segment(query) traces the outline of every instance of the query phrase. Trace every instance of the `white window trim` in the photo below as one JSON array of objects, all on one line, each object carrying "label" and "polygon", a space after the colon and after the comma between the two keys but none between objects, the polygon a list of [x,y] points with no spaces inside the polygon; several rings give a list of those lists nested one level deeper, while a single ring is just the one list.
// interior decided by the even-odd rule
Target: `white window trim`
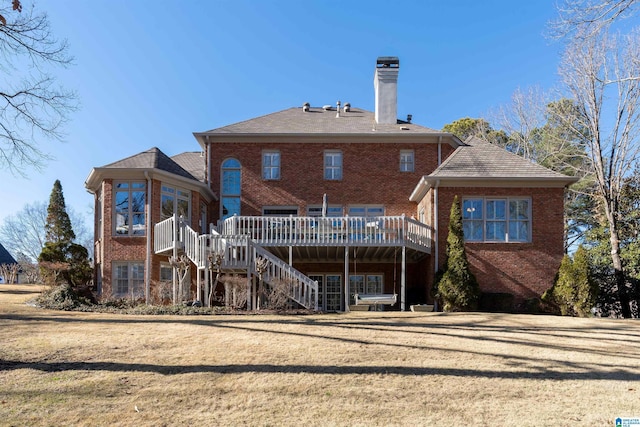
[{"label": "white window trim", "polygon": [[[399,168],[400,172],[406,173],[415,172],[415,154],[414,150],[400,150],[400,157]],[[406,161],[406,156],[410,156],[410,161]]]},{"label": "white window trim", "polygon": [[[268,181],[277,181],[281,179],[281,155],[279,150],[263,150],[262,155],[262,179]],[[266,156],[272,156],[277,154],[277,165],[266,165]],[[277,175],[276,177],[273,177],[273,171],[276,171]],[[267,177],[266,171],[269,170],[270,172]]]},{"label": "white window trim", "polygon": [[[466,200],[482,200],[482,218],[474,221],[482,221],[482,240],[472,240],[465,238],[465,243],[504,243],[515,244],[532,243],[533,237],[532,197],[521,197],[513,196],[501,197],[466,196],[461,199],[461,211]],[[512,220],[509,217],[509,204],[513,201],[527,201],[528,210],[527,211],[528,220],[521,222],[528,222],[529,226],[528,228],[529,234],[526,240],[510,240],[509,231],[509,224]],[[487,222],[497,220],[487,220],[487,201],[505,201],[505,240],[487,239],[486,232]],[[463,230],[465,221],[470,221],[464,219],[464,212],[462,212]],[[502,222],[504,220],[498,220]]]},{"label": "white window trim", "polygon": [[[146,209],[148,201],[147,200],[147,187],[146,182],[137,180],[119,180],[113,182],[112,187],[112,235],[115,237],[142,237],[146,236],[148,219]],[[132,225],[128,229],[126,234],[117,233],[118,223],[118,214],[116,206],[118,192],[123,192],[128,190],[129,204],[128,214],[129,218],[129,224],[133,225],[133,218],[134,214],[131,201],[132,197],[132,192],[144,192],[144,204],[142,212],[135,212],[136,215],[142,213],[144,216],[144,226],[142,230],[143,232],[138,234],[134,234],[135,229]],[[118,189],[116,185],[128,183],[128,188],[124,189]],[[132,188],[133,184],[142,184],[144,187],[134,189]]]},{"label": "white window trim", "polygon": [[[113,297],[122,298],[128,297],[139,298],[144,298],[144,290],[145,265],[144,261],[114,261],[112,265],[112,286],[111,293]],[[121,267],[124,266],[127,268],[127,292],[117,292],[118,287],[117,283],[119,279],[116,275],[117,267]],[[142,282],[136,291],[133,281],[135,280],[133,277],[133,266],[138,266],[142,268],[142,279],[136,279]]]},{"label": "white window trim", "polygon": [[[325,150],[323,158],[323,176],[324,180],[329,181],[341,181],[343,178],[343,162],[344,164],[343,154],[341,150]],[[339,165],[331,164],[333,165],[327,165],[327,157],[330,156],[333,158],[339,156]],[[326,176],[328,171],[331,171],[331,177]],[[340,175],[337,178],[336,175]]]},{"label": "white window trim", "polygon": [[[181,200],[187,202],[188,206],[188,211],[186,217],[183,219],[190,225],[193,206],[192,208],[192,192],[185,188],[176,186],[170,183],[166,182],[162,182],[160,187],[161,191],[160,203],[161,203],[160,210],[161,208],[161,219],[167,219],[163,216],[162,207],[162,196],[172,196],[174,201],[173,206],[173,214],[177,213],[179,203],[177,202]],[[180,192],[186,193],[189,195],[181,195]],[[165,189],[170,189],[174,191],[172,192],[168,191]]]}]

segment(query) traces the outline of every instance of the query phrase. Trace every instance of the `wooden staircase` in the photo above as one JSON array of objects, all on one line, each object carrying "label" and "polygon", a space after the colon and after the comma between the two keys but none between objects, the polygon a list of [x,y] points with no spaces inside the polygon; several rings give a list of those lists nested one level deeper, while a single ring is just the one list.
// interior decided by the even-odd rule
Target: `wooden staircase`
[{"label": "wooden staircase", "polygon": [[204,270],[208,273],[212,267],[210,259],[212,255],[221,260],[219,268],[222,272],[244,273],[249,277],[256,276],[268,284],[285,284],[289,298],[304,308],[318,310],[318,284],[314,281],[265,249],[248,236],[235,234],[223,235],[214,230],[209,234],[199,234],[188,225],[181,217],[174,216],[154,225],[154,250],[156,254],[184,254],[200,270]]}]

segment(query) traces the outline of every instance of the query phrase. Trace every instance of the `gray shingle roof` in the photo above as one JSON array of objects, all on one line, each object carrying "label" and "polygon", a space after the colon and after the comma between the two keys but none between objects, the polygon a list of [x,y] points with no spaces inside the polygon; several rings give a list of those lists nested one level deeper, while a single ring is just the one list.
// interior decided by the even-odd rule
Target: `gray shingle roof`
[{"label": "gray shingle roof", "polygon": [[428,178],[477,179],[497,179],[501,178],[516,179],[559,180],[573,181],[573,178],[548,169],[507,151],[502,148],[476,138],[471,138],[465,141],[465,146],[458,147]]},{"label": "gray shingle roof", "polygon": [[382,133],[413,134],[418,133],[422,134],[441,133],[439,131],[411,123],[400,121],[396,125],[386,124],[376,124],[373,112],[352,108],[350,112],[340,112],[340,117],[336,117],[337,112],[335,107],[329,110],[312,106],[307,113],[300,107],[295,107],[211,130],[203,133],[212,135],[221,134],[371,134]]},{"label": "gray shingle roof", "polygon": [[201,152],[186,152],[171,157],[171,159],[197,179],[203,183],[205,179],[205,159]]},{"label": "gray shingle roof", "polygon": [[173,160],[156,147],[154,147],[148,150],[104,166],[102,168],[111,169],[158,169],[164,171],[190,179],[197,180],[197,178],[179,164]]},{"label": "gray shingle roof", "polygon": [[2,244],[0,244],[0,265],[7,264],[14,264],[17,262],[16,261],[10,253],[6,250]]}]

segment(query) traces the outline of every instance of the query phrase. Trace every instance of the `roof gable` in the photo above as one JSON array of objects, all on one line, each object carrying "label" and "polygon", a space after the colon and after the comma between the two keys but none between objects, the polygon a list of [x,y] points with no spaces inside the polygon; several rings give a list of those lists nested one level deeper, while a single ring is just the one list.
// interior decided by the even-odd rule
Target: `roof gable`
[{"label": "roof gable", "polygon": [[13,257],[4,247],[0,242],[0,265],[9,264],[16,264],[16,260]]},{"label": "roof gable", "polygon": [[559,173],[532,162],[491,143],[473,137],[465,141],[465,145],[459,147],[428,177],[432,178],[483,179],[515,179],[562,180],[574,181],[574,178]]},{"label": "roof gable", "polygon": [[190,179],[197,180],[197,178],[179,164],[173,160],[156,147],[154,147],[148,150],[120,160],[104,166],[101,168],[108,169],[157,169]]}]

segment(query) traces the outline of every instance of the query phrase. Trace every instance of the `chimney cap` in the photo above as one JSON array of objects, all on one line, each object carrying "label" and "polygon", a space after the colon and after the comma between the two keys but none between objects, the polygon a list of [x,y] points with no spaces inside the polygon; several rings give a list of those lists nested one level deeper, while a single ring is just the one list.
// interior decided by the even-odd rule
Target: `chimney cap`
[{"label": "chimney cap", "polygon": [[378,57],[377,60],[377,68],[399,68],[399,58],[397,57],[385,56],[383,57]]}]

